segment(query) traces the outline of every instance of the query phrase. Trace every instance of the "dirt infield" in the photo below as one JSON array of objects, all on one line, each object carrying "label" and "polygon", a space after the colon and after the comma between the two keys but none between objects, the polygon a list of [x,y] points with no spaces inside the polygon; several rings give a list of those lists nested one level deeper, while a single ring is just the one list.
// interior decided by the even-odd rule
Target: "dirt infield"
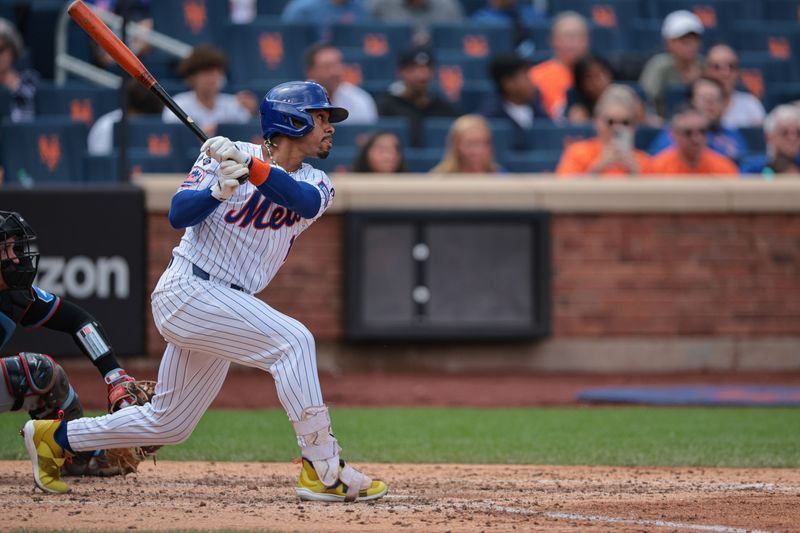
[{"label": "dirt infield", "polygon": [[389,482],[390,494],[383,500],[372,503],[340,504],[299,503],[292,489],[299,466],[292,464],[258,463],[189,463],[169,462],[141,465],[139,474],[120,479],[72,479],[73,493],[61,496],[46,495],[33,489],[27,461],[0,462],[0,506],[3,510],[0,530],[36,529],[97,530],[232,529],[286,531],[582,531],[586,530],[643,531],[800,531],[800,470],[517,466],[417,465],[364,465],[366,471]]}]

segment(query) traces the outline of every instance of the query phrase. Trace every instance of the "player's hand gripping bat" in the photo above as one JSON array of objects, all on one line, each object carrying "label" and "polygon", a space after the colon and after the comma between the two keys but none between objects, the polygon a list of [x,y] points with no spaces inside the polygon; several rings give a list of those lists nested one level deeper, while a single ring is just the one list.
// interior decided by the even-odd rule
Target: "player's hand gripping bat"
[{"label": "player's hand gripping bat", "polygon": [[[75,0],[68,8],[68,13],[98,45],[104,49],[125,71],[155,94],[201,141],[205,142],[208,138],[204,131],[183,110],[162,87],[130,49],[122,42],[82,0]],[[240,183],[244,183],[249,178],[247,174],[238,179]]]}]

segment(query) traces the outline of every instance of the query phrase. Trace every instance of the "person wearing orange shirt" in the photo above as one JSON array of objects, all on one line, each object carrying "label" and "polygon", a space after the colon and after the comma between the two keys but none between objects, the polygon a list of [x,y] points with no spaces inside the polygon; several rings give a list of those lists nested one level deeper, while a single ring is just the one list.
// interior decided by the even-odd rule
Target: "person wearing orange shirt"
[{"label": "person wearing orange shirt", "polygon": [[578,60],[588,53],[590,41],[588,27],[584,17],[573,11],[565,11],[556,16],[553,22],[550,43],[553,51],[554,57],[531,68],[528,75],[539,90],[544,107],[552,119],[562,118],[566,103],[566,92],[574,85],[572,68]]},{"label": "person wearing orange shirt", "polygon": [[623,176],[650,173],[650,158],[648,154],[633,147],[633,142],[637,113],[637,97],[632,89],[622,85],[612,84],[603,94],[595,107],[594,127],[597,133],[596,137],[570,144],[565,150],[555,172],[562,178],[590,174],[608,176]]},{"label": "person wearing orange shirt", "polygon": [[690,174],[700,174],[715,175],[722,178],[728,178],[735,177],[738,173],[738,168],[731,160],[707,147],[708,119],[695,108],[690,105],[685,105],[674,114],[671,125],[671,132],[675,142],[674,146],[663,151],[653,158],[651,162],[651,173],[663,175]]}]

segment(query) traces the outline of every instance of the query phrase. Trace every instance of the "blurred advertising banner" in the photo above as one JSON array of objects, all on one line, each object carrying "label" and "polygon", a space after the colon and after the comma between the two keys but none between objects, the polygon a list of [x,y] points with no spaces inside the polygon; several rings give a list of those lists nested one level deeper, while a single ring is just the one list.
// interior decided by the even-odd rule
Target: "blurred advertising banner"
[{"label": "blurred advertising banner", "polygon": [[[143,190],[127,185],[101,186],[72,186],[38,187],[34,189],[0,188],[0,210],[16,210],[28,221],[38,235],[37,243],[41,256],[36,285],[83,307],[104,326],[116,352],[123,355],[144,354],[145,254],[145,207]],[[69,336],[42,328],[27,331],[19,327],[4,352],[30,351],[46,353],[54,356],[79,355],[80,351]]]},{"label": "blurred advertising banner", "polygon": [[346,332],[349,340],[399,341],[408,340],[497,340],[532,339],[548,335],[550,331],[550,240],[549,214],[539,211],[524,212],[458,211],[351,211],[346,214]]}]

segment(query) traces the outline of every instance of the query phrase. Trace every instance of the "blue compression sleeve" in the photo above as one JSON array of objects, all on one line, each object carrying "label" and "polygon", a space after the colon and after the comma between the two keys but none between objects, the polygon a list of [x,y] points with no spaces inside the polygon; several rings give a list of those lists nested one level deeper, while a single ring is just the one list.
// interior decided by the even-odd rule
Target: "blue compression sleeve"
[{"label": "blue compression sleeve", "polygon": [[192,226],[200,223],[218,207],[222,203],[211,195],[211,188],[202,190],[188,190],[180,191],[172,197],[169,215],[169,221],[173,228],[180,229]]},{"label": "blue compression sleeve", "polygon": [[278,168],[273,167],[269,170],[268,179],[256,187],[268,199],[279,205],[290,209],[302,217],[309,219],[314,217],[318,214],[321,204],[321,198],[319,190],[311,184],[294,180],[289,174]]}]

